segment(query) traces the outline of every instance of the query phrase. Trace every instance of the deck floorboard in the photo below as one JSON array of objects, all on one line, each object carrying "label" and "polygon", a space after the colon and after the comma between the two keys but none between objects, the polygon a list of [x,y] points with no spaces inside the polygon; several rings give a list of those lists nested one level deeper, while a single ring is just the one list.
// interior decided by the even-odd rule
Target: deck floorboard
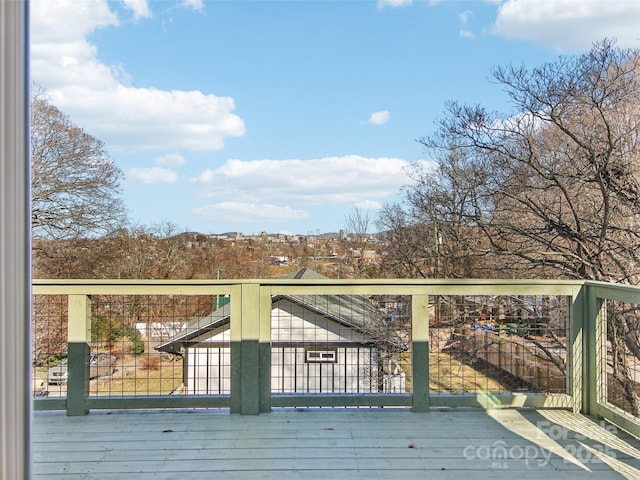
[{"label": "deck floorboard", "polygon": [[435,410],[422,414],[392,409],[278,410],[257,416],[240,416],[218,411],[97,412],[83,417],[67,417],[63,413],[39,412],[34,417],[33,437],[34,479],[99,480],[134,478],[139,480],[210,479],[224,473],[224,479],[272,479],[284,480],[304,478],[322,479],[457,479],[473,474],[474,479],[530,479],[547,477],[573,479],[640,479],[640,441],[624,432],[584,416],[557,410]]}]

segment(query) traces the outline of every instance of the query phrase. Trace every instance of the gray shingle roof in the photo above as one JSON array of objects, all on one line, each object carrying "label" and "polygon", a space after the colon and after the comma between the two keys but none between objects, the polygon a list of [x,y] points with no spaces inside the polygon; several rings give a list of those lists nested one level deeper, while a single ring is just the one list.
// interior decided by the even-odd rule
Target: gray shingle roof
[{"label": "gray shingle roof", "polygon": [[280,277],[280,278],[285,279],[326,279],[328,278],[314,271],[307,268],[302,268],[302,269]]}]

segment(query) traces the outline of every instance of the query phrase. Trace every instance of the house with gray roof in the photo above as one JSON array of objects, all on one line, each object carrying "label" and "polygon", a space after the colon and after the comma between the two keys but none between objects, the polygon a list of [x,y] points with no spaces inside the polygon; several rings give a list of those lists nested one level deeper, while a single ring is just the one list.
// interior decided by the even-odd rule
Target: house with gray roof
[{"label": "house with gray roof", "polygon": [[[404,391],[404,374],[399,367],[399,355],[408,348],[389,320],[382,315],[366,295],[273,295],[272,299],[271,322],[271,393],[364,393]],[[230,323],[231,307],[227,304],[189,325],[181,332],[155,348],[160,351],[184,356],[184,390],[190,394],[228,394],[230,390],[231,357],[230,350]],[[326,278],[308,269],[302,269],[284,278],[299,279]]]}]

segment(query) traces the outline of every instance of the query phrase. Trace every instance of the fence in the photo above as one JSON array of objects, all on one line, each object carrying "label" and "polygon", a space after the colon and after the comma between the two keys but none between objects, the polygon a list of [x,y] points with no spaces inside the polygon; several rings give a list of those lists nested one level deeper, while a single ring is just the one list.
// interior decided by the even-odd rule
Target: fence
[{"label": "fence", "polygon": [[280,407],[401,407],[424,412],[431,407],[488,406],[558,407],[591,413],[635,425],[639,407],[635,394],[639,355],[637,306],[640,302],[640,289],[589,282],[514,281],[320,280],[281,280],[191,281],[35,281],[33,286],[34,390],[36,409],[65,409],[69,415],[86,414],[90,409],[143,408],[227,408],[233,413],[254,414]]},{"label": "fence", "polygon": [[587,334],[585,340],[585,377],[587,381],[585,388],[585,411],[609,421],[637,435],[640,433],[638,422],[640,415],[639,397],[640,393],[640,297],[638,288],[604,283],[588,283],[589,293],[586,304],[585,329]]}]

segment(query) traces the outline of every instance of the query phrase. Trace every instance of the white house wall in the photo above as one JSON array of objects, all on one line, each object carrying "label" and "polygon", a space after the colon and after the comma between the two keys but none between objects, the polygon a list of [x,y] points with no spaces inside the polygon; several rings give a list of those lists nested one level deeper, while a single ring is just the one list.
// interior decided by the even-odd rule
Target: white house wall
[{"label": "white house wall", "polygon": [[231,360],[229,347],[209,347],[207,348],[189,348],[186,353],[186,378],[185,387],[187,394],[202,395],[230,394],[230,366]]},{"label": "white house wall", "polygon": [[[271,366],[271,392],[276,393],[372,393],[378,391],[378,359],[376,350],[363,347],[340,347],[336,349],[336,362],[324,363],[306,362],[306,351],[305,347],[273,347]],[[210,347],[202,346],[188,349],[186,356],[187,381],[185,387],[187,393],[195,395],[230,394],[230,349],[226,347]]]},{"label": "white house wall", "polygon": [[274,346],[272,350],[271,373],[271,392],[276,393],[372,393],[378,391],[378,357],[376,349],[361,347],[336,347],[336,362],[307,362],[305,347],[280,347]]},{"label": "white house wall", "polygon": [[[322,343],[349,343],[362,344],[371,340],[353,329],[329,319],[316,314],[288,301],[281,300],[274,305],[271,315],[271,343],[299,343],[303,344]],[[229,342],[230,337],[228,326],[225,330],[208,338],[201,340],[200,344]]]},{"label": "white house wall", "polygon": [[282,299],[274,305],[271,318],[272,338],[272,343],[289,343],[293,342],[310,343],[320,342],[341,343],[364,343],[370,339],[364,337],[353,329],[308,310],[298,305]]},{"label": "white house wall", "polygon": [[[275,303],[271,313],[272,373],[272,393],[357,393],[378,392],[378,350],[365,345],[370,339],[354,329],[322,316],[285,299]],[[190,346],[186,353],[186,389],[189,394],[230,394],[230,368],[229,331],[228,327],[209,338],[202,338],[197,345]],[[307,350],[335,352],[333,361],[307,361]]]}]

